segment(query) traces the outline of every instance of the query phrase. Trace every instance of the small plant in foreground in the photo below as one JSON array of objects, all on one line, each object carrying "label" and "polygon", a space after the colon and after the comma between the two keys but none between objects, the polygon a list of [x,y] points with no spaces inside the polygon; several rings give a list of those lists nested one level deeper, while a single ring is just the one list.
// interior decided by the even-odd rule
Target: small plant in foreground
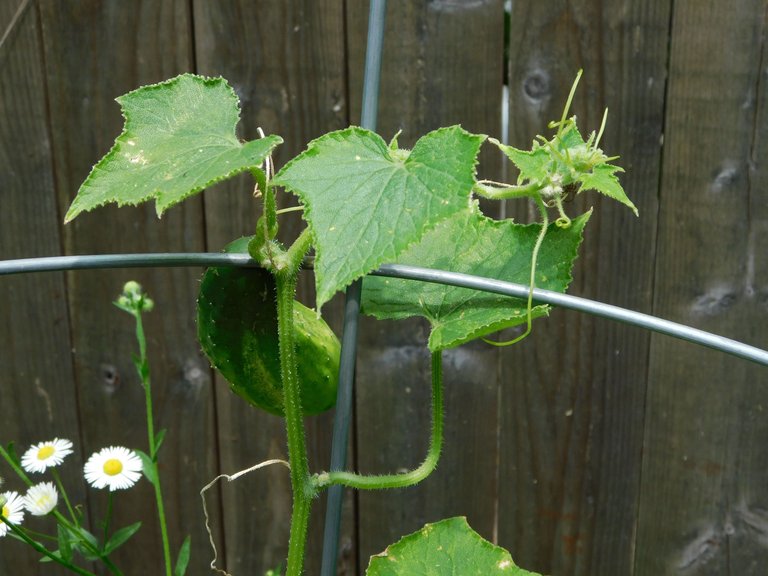
[{"label": "small plant in foreground", "polygon": [[[84,526],[85,513],[81,507],[72,505],[57,469],[73,451],[73,444],[69,440],[57,438],[31,446],[19,460],[12,445],[7,448],[0,446],[0,455],[29,489],[22,498],[17,492],[7,492],[0,497],[0,538],[7,534],[29,545],[42,556],[41,561],[54,562],[77,574],[95,576],[93,572],[77,564],[80,560],[102,563],[110,575],[119,576],[123,574],[110,558],[111,554],[129,540],[141,527],[141,521],[112,531],[113,492],[130,488],[144,475],[154,487],[165,557],[166,576],[184,576],[189,561],[190,541],[188,536],[181,546],[174,569],[171,563],[169,543],[156,457],[166,431],[154,432],[150,379],[141,314],[153,309],[153,303],[143,292],[138,282],[127,282],[115,305],[135,317],[139,355],[133,358],[145,391],[149,448],[149,454],[119,446],[106,447],[90,456],[83,468],[84,480],[95,489],[108,489],[106,517],[101,521],[102,537],[98,538]],[[32,516],[52,516],[56,526],[56,534],[41,533],[21,526],[25,509]],[[34,484],[26,474],[50,473],[54,481]],[[60,494],[65,505],[66,513],[57,510]],[[55,547],[46,546],[45,542],[52,543]]]}]

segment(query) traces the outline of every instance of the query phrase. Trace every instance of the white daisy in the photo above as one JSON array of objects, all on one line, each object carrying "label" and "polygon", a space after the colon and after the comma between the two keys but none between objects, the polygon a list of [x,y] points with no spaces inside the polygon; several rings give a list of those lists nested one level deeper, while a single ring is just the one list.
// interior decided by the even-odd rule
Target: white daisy
[{"label": "white daisy", "polygon": [[[5,499],[1,512],[3,517],[12,524],[18,525],[23,522],[23,501],[17,492],[13,491],[2,494],[2,498]],[[0,537],[4,537],[10,529],[5,522],[0,522]]]},{"label": "white daisy", "polygon": [[24,506],[29,513],[35,516],[43,516],[49,513],[56,507],[58,500],[58,491],[52,482],[46,482],[35,485],[29,488],[23,499]]},{"label": "white daisy", "polygon": [[25,471],[30,472],[43,472],[49,467],[58,466],[66,456],[72,453],[72,441],[57,438],[52,441],[40,443],[29,448],[22,457],[21,463]]},{"label": "white daisy", "polygon": [[84,467],[85,480],[92,486],[99,489],[106,487],[111,491],[128,488],[134,485],[142,475],[142,462],[135,452],[123,447],[109,447],[95,453],[89,458]]}]

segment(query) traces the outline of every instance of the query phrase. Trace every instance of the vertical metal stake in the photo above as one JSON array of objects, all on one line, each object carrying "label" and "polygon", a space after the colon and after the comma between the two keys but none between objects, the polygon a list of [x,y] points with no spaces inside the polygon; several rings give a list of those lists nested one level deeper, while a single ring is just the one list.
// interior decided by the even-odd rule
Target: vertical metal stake
[{"label": "vertical metal stake", "polygon": [[[337,400],[332,439],[331,470],[341,470],[345,468],[348,440],[357,343],[357,336],[362,280],[357,280],[347,289],[346,297]],[[361,127],[376,131],[378,102],[386,4],[386,0],[371,0],[370,5],[361,118]],[[321,576],[335,576],[336,572],[343,492],[343,487],[336,485],[328,489],[321,570]]]}]

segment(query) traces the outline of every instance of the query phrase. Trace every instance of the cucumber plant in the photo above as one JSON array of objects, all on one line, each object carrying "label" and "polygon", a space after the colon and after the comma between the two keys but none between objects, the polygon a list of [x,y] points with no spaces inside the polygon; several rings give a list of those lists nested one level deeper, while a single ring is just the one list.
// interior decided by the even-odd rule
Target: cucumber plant
[{"label": "cucumber plant", "polygon": [[[567,196],[594,189],[636,210],[615,176],[621,169],[598,147],[605,123],[585,140],[568,112],[578,80],[574,84],[560,120],[549,125],[557,132],[549,139],[539,135],[530,150],[520,150],[490,139],[520,171],[516,184],[476,180],[477,156],[487,136],[469,133],[459,126],[441,128],[422,136],[411,150],[399,148],[396,135],[389,143],[371,131],[355,127],[328,133],[310,142],[305,150],[272,175],[270,153],[283,141],[276,134],[241,143],[234,131],[240,115],[237,96],[225,80],[184,74],[163,83],[142,87],[119,98],[126,124],[111,150],[97,163],[81,187],[66,216],[67,223],[81,213],[110,202],[132,205],[154,199],[158,215],[187,197],[237,173],[251,172],[264,207],[251,238],[238,240],[229,249],[248,252],[262,270],[207,270],[201,284],[198,314],[200,341],[213,366],[228,379],[234,391],[257,407],[285,416],[293,502],[286,575],[302,574],[308,520],[313,499],[326,487],[336,483],[363,490],[409,486],[426,478],[437,463],[442,443],[442,351],[513,326],[524,325],[529,334],[532,319],[548,314],[548,306],[532,304],[533,286],[564,292],[590,212],[570,218],[563,208]],[[303,416],[331,407],[338,361],[338,342],[319,316],[323,305],[337,292],[386,263],[396,262],[455,271],[531,285],[528,301],[437,284],[414,285],[403,280],[366,277],[363,288],[362,312],[381,318],[397,319],[420,314],[432,324],[428,344],[432,357],[432,426],[429,452],[423,464],[410,472],[373,476],[341,471],[312,473],[308,468]],[[436,567],[430,574],[449,574],[438,569],[462,561],[461,574],[533,574],[516,566],[507,552],[483,540],[460,519],[449,519],[408,536],[371,561],[368,575],[421,574],[412,565],[429,557]],[[536,205],[542,221],[526,225],[485,217],[475,198],[526,198]],[[291,245],[285,246],[278,235],[277,193],[296,194],[307,225]],[[294,301],[298,272],[309,251],[313,250],[317,311],[307,310]],[[557,212],[551,227],[549,211]]]}]

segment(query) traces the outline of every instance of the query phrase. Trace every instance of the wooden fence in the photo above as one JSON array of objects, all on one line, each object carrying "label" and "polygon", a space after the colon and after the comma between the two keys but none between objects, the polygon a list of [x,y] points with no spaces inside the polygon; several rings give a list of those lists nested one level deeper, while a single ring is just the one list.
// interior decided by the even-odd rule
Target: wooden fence
[{"label": "wooden fence", "polygon": [[[767,348],[768,340],[768,223],[766,0],[512,0],[508,57],[505,61],[505,3],[501,0],[389,0],[378,131],[387,138],[400,128],[404,146],[437,126],[460,123],[468,130],[501,137],[502,85],[509,78],[509,142],[525,147],[560,111],[577,69],[586,70],[574,106],[582,127],[597,129],[605,105],[611,109],[603,148],[622,157],[624,187],[641,212],[638,220],[625,208],[586,194],[572,205],[572,213],[595,205],[571,292],[699,327]],[[501,349],[475,343],[446,353],[447,419],[445,451],[436,474],[414,489],[346,496],[339,574],[363,574],[369,556],[427,521],[463,514],[480,534],[508,548],[521,566],[552,575],[764,575],[768,565],[768,371],[725,355],[574,312],[555,311],[520,345]],[[91,167],[110,147],[123,123],[114,98],[137,87],[188,71],[227,77],[242,100],[242,137],[254,139],[258,125],[285,138],[276,158],[278,166],[299,152],[311,138],[358,121],[368,3],[351,0],[0,0],[0,258],[123,252],[214,251],[253,228],[258,208],[246,179],[215,188],[156,219],[153,207],[99,209],[63,227],[63,214]],[[106,495],[84,489],[79,466],[91,452],[110,444],[145,447],[142,393],[129,358],[135,349],[132,321],[111,305],[126,280],[139,279],[158,304],[147,320],[159,426],[169,429],[161,457],[174,548],[189,531],[193,539],[191,575],[208,574],[210,557],[198,491],[210,479],[286,453],[281,421],[246,407],[210,369],[195,340],[194,305],[200,269],[149,269],[30,274],[0,278],[0,441],[27,445],[58,436],[74,440],[76,453],[61,470],[73,501],[83,503],[92,519],[103,517]],[[363,321],[352,442],[354,466],[369,473],[416,465],[426,450],[429,385],[425,326],[419,322],[384,323]],[[209,498],[214,535],[229,573],[258,575],[280,563],[286,552],[290,506],[288,477],[283,468],[270,468],[223,487]],[[160,573],[161,554],[148,483],[117,497],[115,525],[145,519],[141,532],[116,558],[128,575]],[[37,561],[20,543],[0,540],[0,574],[60,574]],[[332,414],[308,419],[312,468],[327,467]],[[313,510],[307,574],[318,574],[324,501]],[[484,178],[504,176],[501,158],[487,150],[479,171]],[[326,309],[331,325],[340,328],[340,297]],[[510,203],[505,210],[525,222],[529,207]],[[304,298],[312,302],[311,277],[301,279]],[[5,466],[6,489],[22,488]]]}]

